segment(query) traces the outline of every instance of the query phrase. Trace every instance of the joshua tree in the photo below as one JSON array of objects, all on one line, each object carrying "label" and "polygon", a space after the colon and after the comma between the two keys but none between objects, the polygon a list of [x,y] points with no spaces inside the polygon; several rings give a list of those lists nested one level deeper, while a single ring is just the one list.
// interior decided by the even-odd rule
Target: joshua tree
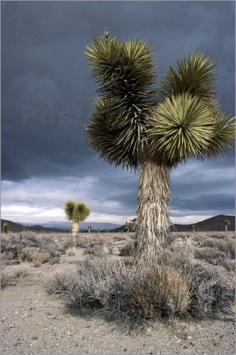
[{"label": "joshua tree", "polygon": [[223,152],[225,146],[231,146],[234,135],[234,126],[231,118],[221,112],[220,108],[215,96],[214,80],[215,74],[215,67],[210,58],[197,52],[177,62],[177,67],[170,66],[165,79],[161,83],[158,90],[153,88],[155,78],[153,54],[147,43],[139,40],[123,42],[107,34],[93,41],[86,52],[90,68],[97,82],[100,95],[96,101],[92,119],[87,128],[88,135],[92,146],[104,160],[115,165],[140,171],[139,200],[137,223],[137,247],[138,257],[143,256],[146,260],[157,256],[162,247],[167,243],[170,230],[170,221],[168,213],[168,206],[170,199],[170,171],[179,164],[193,157],[201,159],[214,157]]},{"label": "joshua tree", "polygon": [[230,225],[230,221],[227,219],[224,220],[225,229],[226,233],[228,230],[228,226]]},{"label": "joshua tree", "polygon": [[4,233],[8,233],[9,230],[8,225],[9,224],[5,223],[3,225],[3,231]]},{"label": "joshua tree", "polygon": [[75,243],[76,237],[79,231],[79,223],[85,220],[89,214],[90,212],[90,208],[83,203],[77,203],[73,201],[70,200],[65,203],[65,212],[68,219],[71,222],[72,226],[72,232],[73,244],[75,247]]}]

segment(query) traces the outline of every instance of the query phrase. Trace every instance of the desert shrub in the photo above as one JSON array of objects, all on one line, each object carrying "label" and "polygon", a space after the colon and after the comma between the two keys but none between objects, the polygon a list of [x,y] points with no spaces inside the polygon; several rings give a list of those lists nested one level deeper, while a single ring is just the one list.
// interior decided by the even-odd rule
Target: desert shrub
[{"label": "desert shrub", "polygon": [[0,289],[5,288],[9,283],[10,279],[8,274],[5,269],[6,268],[1,267],[0,270]]},{"label": "desert shrub", "polygon": [[225,237],[225,235],[223,234],[213,234],[209,236],[214,239],[219,239],[217,240],[221,239],[224,239]]},{"label": "desert shrub", "polygon": [[169,247],[165,249],[163,254],[162,254],[160,262],[162,262],[165,257],[165,253],[169,254],[168,261],[168,263],[172,265],[174,267],[180,269],[178,268],[185,269],[191,263],[194,256],[194,249],[193,247],[191,238],[187,237],[185,240],[181,239],[176,239]]},{"label": "desert shrub", "polygon": [[218,312],[228,312],[234,300],[234,286],[231,272],[227,273],[223,267],[207,264],[203,261],[195,260],[191,240],[186,241],[178,239],[165,249],[155,264],[135,264],[132,257],[116,260],[118,259],[91,257],[81,264],[80,269],[74,269],[73,272],[63,271],[53,274],[48,285],[48,293],[61,293],[71,306],[81,310],[88,309],[101,309],[106,317],[131,320],[137,322],[145,320],[165,317],[182,316],[189,314],[195,317],[205,317],[212,316]]},{"label": "desert shrub", "polygon": [[233,260],[235,257],[235,241],[233,239],[229,238],[226,239],[217,241],[216,246],[218,249],[226,254],[229,254]]},{"label": "desert shrub", "polygon": [[85,248],[87,248],[89,246],[90,242],[84,238],[83,239],[79,238],[81,239],[76,240],[76,247]]},{"label": "desert shrub", "polygon": [[46,283],[47,290],[49,294],[61,294],[64,292],[66,293],[68,289],[71,289],[76,284],[77,280],[77,273],[76,269],[69,267],[53,272],[52,274],[48,279]]},{"label": "desert shrub", "polygon": [[86,254],[90,254],[98,257],[102,257],[106,255],[110,254],[110,252],[109,248],[103,245],[96,244],[86,248],[84,253]]},{"label": "desert shrub", "polygon": [[66,251],[68,249],[73,247],[73,241],[70,237],[70,239],[67,239],[64,244],[64,250]]},{"label": "desert shrub", "polygon": [[126,243],[122,248],[121,246],[120,253],[119,255],[122,256],[128,256],[132,255],[132,254],[134,247],[134,243],[128,242],[130,243]]},{"label": "desert shrub", "polygon": [[148,319],[154,319],[158,317],[171,317],[175,315],[181,315],[185,314],[188,308],[189,300],[189,295],[187,283],[178,271],[167,265],[150,265],[140,269],[132,268],[129,272],[123,273],[123,277],[119,277],[111,284],[110,291],[110,296],[107,300],[106,307],[106,311],[108,311],[112,314],[118,310],[122,315],[128,316],[137,319],[143,318]]},{"label": "desert shrub", "polygon": [[222,311],[224,312],[229,310],[231,305],[234,301],[234,294],[235,290],[233,281],[230,275],[226,273],[224,269],[220,267],[216,267],[211,265],[206,265],[199,263],[197,263],[192,265],[188,275],[189,279],[189,286],[191,301],[189,308],[189,312],[193,315],[197,317],[211,316],[216,314],[218,312]]},{"label": "desert shrub", "polygon": [[60,262],[60,256],[50,256],[49,261],[50,265],[52,265],[56,264]]},{"label": "desert shrub", "polygon": [[55,255],[55,253],[59,253],[62,249],[61,243],[57,242],[56,241],[55,237],[48,235],[44,235],[38,234],[31,232],[22,232],[15,234],[10,234],[7,236],[2,236],[1,241],[1,257],[7,260],[20,259],[23,249],[28,248],[35,248],[39,249],[44,252],[48,252],[50,254]]},{"label": "desert shrub", "polygon": [[78,308],[91,306],[96,307],[102,307],[106,315],[110,317],[119,315],[134,319],[162,317],[167,315],[171,316],[175,314],[184,314],[188,307],[189,300],[188,287],[187,283],[177,271],[170,267],[157,265],[139,270],[137,268],[127,267],[123,262],[98,259],[94,258],[83,265],[81,269],[69,274],[68,271],[56,274],[49,280],[48,289],[48,293],[63,293],[74,307]]},{"label": "desert shrub", "polygon": [[234,259],[235,260],[230,259],[226,259],[225,259],[223,264],[222,262],[222,266],[224,266],[226,270],[233,272],[235,272],[236,270],[236,260]]},{"label": "desert shrub", "polygon": [[208,248],[196,248],[195,251],[195,258],[202,260],[200,259],[202,259],[206,261],[211,264],[216,265],[222,264],[225,258],[225,254],[216,248],[206,247]]},{"label": "desert shrub", "polygon": [[221,239],[211,238],[202,240],[201,243],[201,247],[216,248],[222,252],[227,256],[229,255],[232,259],[235,258],[235,242],[232,238],[228,237],[227,238]]},{"label": "desert shrub", "polygon": [[27,247],[22,250],[22,260],[28,261],[29,262],[33,262],[34,266],[37,267],[49,261],[50,256],[49,252],[38,249],[37,248]]},{"label": "desert shrub", "polygon": [[1,265],[0,272],[0,285],[2,289],[16,280],[14,279],[23,278],[29,275],[29,265],[25,264],[18,264],[20,265],[16,265],[9,267],[11,268],[6,269],[5,266]]},{"label": "desert shrub", "polygon": [[68,256],[75,256],[75,254],[76,252],[74,247],[71,247],[67,249],[66,254]]},{"label": "desert shrub", "polygon": [[28,276],[30,272],[29,271],[29,265],[28,265],[24,263],[17,265],[13,268],[12,273],[12,277],[15,278],[22,278]]}]

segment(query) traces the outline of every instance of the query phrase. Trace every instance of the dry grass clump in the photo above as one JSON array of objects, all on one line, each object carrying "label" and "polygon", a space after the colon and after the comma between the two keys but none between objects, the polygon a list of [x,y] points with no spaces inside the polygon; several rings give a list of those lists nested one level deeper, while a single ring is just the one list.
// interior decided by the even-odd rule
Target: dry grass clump
[{"label": "dry grass clump", "polygon": [[132,242],[128,242],[130,243],[126,243],[123,247],[121,247],[119,255],[122,256],[128,256],[132,255],[132,253],[134,249],[134,243]]},{"label": "dry grass clump", "polygon": [[10,281],[9,274],[8,274],[3,266],[1,266],[0,271],[0,289],[4,288],[8,285]]},{"label": "dry grass clump", "polygon": [[111,253],[110,252],[110,251],[108,247],[104,245],[100,244],[101,245],[96,244],[98,245],[93,245],[87,248],[86,247],[85,254],[89,254],[99,257],[103,257]]},{"label": "dry grass clump", "polygon": [[30,268],[28,264],[24,263],[17,265],[13,267],[12,272],[12,277],[15,278],[23,278],[29,275],[30,273]]},{"label": "dry grass clump", "polygon": [[71,247],[66,250],[66,255],[69,256],[75,256],[76,255],[76,251],[74,247]]},{"label": "dry grass clump", "polygon": [[204,260],[210,264],[217,265],[221,265],[225,260],[225,254],[214,247],[207,247],[205,248],[195,248],[195,258],[202,260]]},{"label": "dry grass clump", "polygon": [[16,279],[23,278],[29,275],[30,273],[29,269],[29,265],[23,263],[21,264],[12,266],[8,268],[7,268],[3,265],[1,265],[0,272],[0,284],[1,288],[3,288],[11,284]]},{"label": "dry grass clump", "polygon": [[37,267],[49,261],[50,257],[50,253],[46,251],[42,251],[42,250],[36,248],[28,247],[29,248],[24,248],[22,251],[22,260],[29,261],[27,262],[32,262],[35,267]]},{"label": "dry grass clump", "polygon": [[53,265],[59,263],[61,259],[60,256],[50,256],[49,261],[50,265]]},{"label": "dry grass clump", "polygon": [[67,266],[66,268],[62,268],[53,272],[51,276],[48,279],[46,283],[47,290],[49,294],[61,294],[71,288],[75,285],[77,278],[77,273],[75,268]]}]

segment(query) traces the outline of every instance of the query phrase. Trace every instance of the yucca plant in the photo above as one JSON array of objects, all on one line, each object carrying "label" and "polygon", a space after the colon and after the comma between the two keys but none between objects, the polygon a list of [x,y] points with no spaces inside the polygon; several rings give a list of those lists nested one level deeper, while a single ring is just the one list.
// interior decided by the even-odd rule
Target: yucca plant
[{"label": "yucca plant", "polygon": [[230,224],[230,220],[226,219],[224,221],[225,231],[227,232],[228,231],[228,227]]},{"label": "yucca plant", "polygon": [[84,203],[77,203],[74,201],[68,200],[65,204],[65,212],[68,219],[71,222],[72,226],[72,232],[73,244],[75,248],[76,237],[79,231],[79,223],[83,221],[87,218],[90,213],[90,208]]},{"label": "yucca plant", "polygon": [[211,158],[223,153],[225,147],[231,146],[234,139],[234,126],[232,118],[221,112],[215,94],[215,66],[209,57],[199,53],[195,53],[179,61],[175,68],[170,66],[165,79],[160,83],[160,87],[154,89],[155,78],[153,54],[147,43],[139,40],[123,42],[107,34],[93,41],[86,52],[90,68],[98,84],[99,96],[96,101],[92,119],[87,128],[88,135],[93,148],[102,158],[110,163],[130,169],[140,170],[139,201],[137,223],[137,255],[148,260],[155,258],[161,249],[168,242],[170,230],[170,221],[168,211],[168,205],[170,201],[170,171],[180,163],[194,157],[200,159]]}]

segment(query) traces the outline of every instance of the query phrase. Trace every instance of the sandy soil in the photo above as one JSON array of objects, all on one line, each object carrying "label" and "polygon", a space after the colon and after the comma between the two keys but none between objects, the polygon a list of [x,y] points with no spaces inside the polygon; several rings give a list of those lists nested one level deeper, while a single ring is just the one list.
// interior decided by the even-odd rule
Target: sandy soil
[{"label": "sandy soil", "polygon": [[84,258],[83,251],[80,249],[75,257],[63,256],[60,264],[51,265],[45,264],[38,268],[30,267],[30,275],[16,280],[16,282],[0,291],[0,302],[1,306],[0,315],[1,336],[0,347],[0,354],[123,354],[198,354],[234,354],[234,325],[232,320],[225,321],[219,320],[209,320],[198,322],[177,321],[167,323],[157,322],[149,326],[141,332],[134,331],[130,332],[126,329],[121,329],[117,324],[108,322],[98,316],[92,316],[82,317],[71,313],[65,306],[63,301],[57,296],[50,296],[46,293],[44,285],[45,276],[63,265],[76,263]]}]

